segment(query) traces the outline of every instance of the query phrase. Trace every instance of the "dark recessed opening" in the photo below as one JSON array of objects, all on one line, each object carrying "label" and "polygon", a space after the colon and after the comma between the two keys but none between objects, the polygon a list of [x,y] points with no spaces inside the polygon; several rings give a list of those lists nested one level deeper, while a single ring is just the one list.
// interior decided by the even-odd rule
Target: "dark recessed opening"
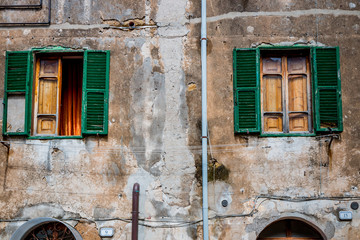
[{"label": "dark recessed opening", "polygon": [[130,23],[129,21],[129,27],[133,29],[134,27],[135,29],[135,23],[131,21]]},{"label": "dark recessed opening", "polygon": [[350,206],[351,206],[351,209],[356,210],[359,208],[359,204],[356,202],[352,202]]}]

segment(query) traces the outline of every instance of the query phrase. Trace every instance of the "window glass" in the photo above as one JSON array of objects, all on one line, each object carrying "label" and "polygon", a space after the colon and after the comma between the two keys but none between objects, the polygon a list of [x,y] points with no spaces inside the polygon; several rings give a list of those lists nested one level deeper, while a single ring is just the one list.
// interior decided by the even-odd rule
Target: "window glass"
[{"label": "window glass", "polygon": [[22,95],[9,95],[8,98],[8,110],[7,127],[7,131],[18,132],[22,132],[24,131],[25,121],[25,108],[26,110],[25,103],[25,95],[20,94]]}]

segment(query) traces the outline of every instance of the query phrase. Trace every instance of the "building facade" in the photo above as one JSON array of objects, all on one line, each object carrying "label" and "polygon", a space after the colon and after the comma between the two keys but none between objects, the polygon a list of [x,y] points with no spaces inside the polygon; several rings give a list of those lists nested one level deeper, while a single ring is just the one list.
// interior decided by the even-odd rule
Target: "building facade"
[{"label": "building facade", "polygon": [[[131,239],[132,190],[135,182],[140,184],[139,239],[202,239],[201,110],[200,1],[189,0],[101,1],[84,0],[78,1],[3,1],[0,10],[1,55],[0,60],[0,95],[4,102],[2,112],[3,131],[0,159],[0,239],[26,239],[41,232],[44,227],[52,234],[72,235],[76,239],[101,240],[100,230],[106,228],[114,229],[113,237],[104,239]],[[244,239],[295,238],[351,240],[360,239],[360,211],[357,207],[360,201],[359,100],[360,83],[357,78],[359,67],[360,2],[340,0],[272,1],[253,1],[209,0],[207,4],[208,145],[209,239]]]}]

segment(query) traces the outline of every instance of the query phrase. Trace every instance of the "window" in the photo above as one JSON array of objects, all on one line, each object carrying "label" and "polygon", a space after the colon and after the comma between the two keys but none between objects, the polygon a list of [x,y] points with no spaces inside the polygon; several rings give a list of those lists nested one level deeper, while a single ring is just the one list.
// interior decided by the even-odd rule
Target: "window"
[{"label": "window", "polygon": [[54,51],[47,49],[17,52],[7,52],[6,59],[3,135],[24,135],[41,138],[46,137],[81,137],[87,134],[107,134],[108,104],[109,51],[93,51],[89,50],[79,51],[73,51],[61,48]]},{"label": "window", "polygon": [[73,234],[69,228],[63,224],[59,222],[51,222],[39,226],[36,228],[32,230],[22,239],[27,240],[35,240],[37,239],[42,240],[51,239],[66,240],[64,239],[71,240],[76,240]]},{"label": "window", "polygon": [[263,135],[310,135],[323,132],[342,132],[341,93],[339,63],[339,48],[323,47],[306,47],[304,48],[276,49],[263,48],[249,49],[234,49],[234,119],[235,133],[259,133]]},{"label": "window", "polygon": [[35,240],[55,239],[60,240],[78,240],[83,239],[78,231],[70,225],[64,222],[60,221],[56,219],[45,217],[35,218],[30,220],[26,222],[17,229],[13,234],[10,239],[13,240],[17,240],[19,239],[26,240],[30,239]]}]

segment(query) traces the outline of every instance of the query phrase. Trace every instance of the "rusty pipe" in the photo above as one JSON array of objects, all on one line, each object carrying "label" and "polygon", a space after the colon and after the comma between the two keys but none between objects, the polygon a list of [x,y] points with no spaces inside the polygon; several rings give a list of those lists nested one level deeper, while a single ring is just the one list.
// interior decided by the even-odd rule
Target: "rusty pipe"
[{"label": "rusty pipe", "polygon": [[132,240],[138,240],[138,224],[139,206],[139,199],[140,185],[137,183],[136,182],[133,186],[133,190],[132,207]]}]

